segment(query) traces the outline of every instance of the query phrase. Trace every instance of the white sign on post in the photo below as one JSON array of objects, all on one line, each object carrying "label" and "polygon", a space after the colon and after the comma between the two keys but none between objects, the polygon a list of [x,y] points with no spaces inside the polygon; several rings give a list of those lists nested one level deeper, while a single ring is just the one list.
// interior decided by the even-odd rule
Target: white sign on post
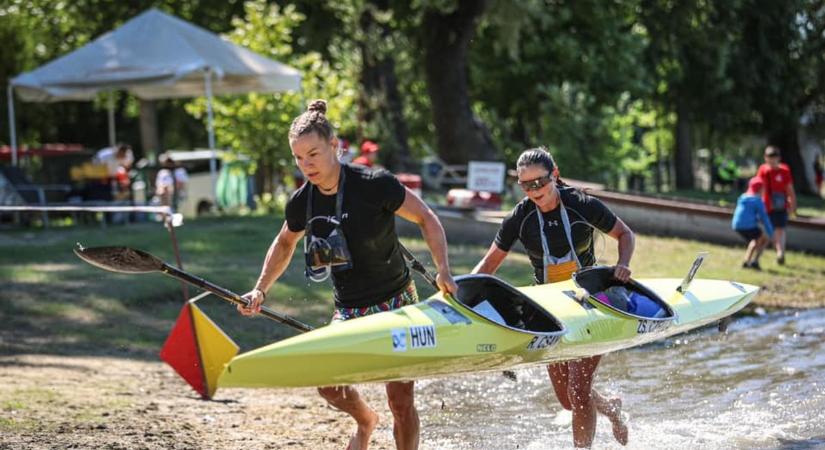
[{"label": "white sign on post", "polygon": [[476,161],[469,161],[468,170],[467,189],[477,191],[486,191],[496,193],[501,193],[504,189],[504,181],[506,169],[506,165],[502,162]]}]

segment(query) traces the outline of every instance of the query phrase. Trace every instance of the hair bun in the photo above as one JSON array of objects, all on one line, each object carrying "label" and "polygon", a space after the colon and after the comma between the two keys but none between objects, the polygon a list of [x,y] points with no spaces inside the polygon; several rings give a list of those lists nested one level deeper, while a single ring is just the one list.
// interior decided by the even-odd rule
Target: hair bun
[{"label": "hair bun", "polygon": [[312,112],[316,111],[322,113],[320,114],[325,114],[327,110],[327,102],[322,99],[317,99],[310,102],[307,108],[307,112]]}]

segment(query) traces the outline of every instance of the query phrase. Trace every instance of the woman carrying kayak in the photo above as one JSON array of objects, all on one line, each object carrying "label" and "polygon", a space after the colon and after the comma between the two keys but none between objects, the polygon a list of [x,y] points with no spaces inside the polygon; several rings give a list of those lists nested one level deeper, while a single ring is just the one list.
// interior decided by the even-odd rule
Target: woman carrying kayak
[{"label": "woman carrying kayak", "polygon": [[[296,164],[307,182],[292,194],[286,206],[286,220],[269,248],[259,277],[253,289],[244,296],[251,301],[249,306],[237,308],[244,315],[256,315],[266,298],[266,292],[287,268],[299,240],[303,237],[307,276],[314,281],[322,281],[331,276],[334,287],[335,309],[332,320],[340,321],[398,308],[418,301],[416,289],[401,253],[395,227],[396,215],[419,225],[438,270],[436,281],[441,292],[455,293],[457,289],[448,264],[445,234],[437,218],[424,202],[387,171],[340,163],[337,155],[338,143],[332,126],[325,115],[327,102],[316,99],[291,125],[289,143]],[[388,403],[394,418],[393,434],[398,449],[417,449],[419,441],[419,419],[414,403],[414,382],[391,382],[386,384]],[[367,450],[371,434],[380,419],[352,386],[318,388],[320,395],[331,405],[351,415],[358,426],[347,448],[353,450]]]},{"label": "woman carrying kayak", "polygon": [[[568,280],[578,268],[594,265],[596,260],[593,249],[593,229],[597,228],[618,241],[618,261],[614,270],[614,277],[621,281],[629,280],[631,272],[628,266],[634,250],[634,236],[631,230],[599,200],[564,184],[559,178],[559,172],[550,153],[542,147],[523,151],[517,162],[518,183],[527,196],[504,219],[493,243],[486,254],[472,272],[492,274],[500,267],[515,241],[520,240],[527,252],[534,270],[535,281],[539,284]],[[614,436],[621,445],[627,444],[628,430],[621,417],[621,400],[605,398],[592,388],[593,378],[601,356],[594,356],[574,361],[550,364],[547,368],[555,392],[561,405],[572,412],[574,444],[578,447],[590,447],[595,434],[596,412],[603,414],[611,421]]]}]

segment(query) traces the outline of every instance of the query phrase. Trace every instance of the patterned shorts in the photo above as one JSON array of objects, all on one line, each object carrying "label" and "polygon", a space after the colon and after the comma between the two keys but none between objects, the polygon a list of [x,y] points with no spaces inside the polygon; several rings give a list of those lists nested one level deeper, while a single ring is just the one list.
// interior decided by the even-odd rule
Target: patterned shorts
[{"label": "patterned shorts", "polygon": [[418,303],[419,300],[414,281],[411,280],[409,284],[405,290],[385,302],[367,307],[360,307],[348,308],[344,307],[336,309],[332,317],[332,323],[343,321],[376,313],[397,309],[401,307]]}]

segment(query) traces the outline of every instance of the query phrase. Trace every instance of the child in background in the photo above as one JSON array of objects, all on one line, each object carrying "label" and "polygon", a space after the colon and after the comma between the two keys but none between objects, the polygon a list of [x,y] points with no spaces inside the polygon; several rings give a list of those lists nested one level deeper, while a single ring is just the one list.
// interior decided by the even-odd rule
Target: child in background
[{"label": "child in background", "polygon": [[[750,179],[747,191],[738,198],[732,221],[732,229],[739,233],[748,243],[744,261],[742,267],[748,269],[761,270],[758,260],[762,252],[773,236],[774,230],[761,197],[761,193],[764,185],[760,177],[754,177]],[[759,226],[760,221],[764,232]]]}]

